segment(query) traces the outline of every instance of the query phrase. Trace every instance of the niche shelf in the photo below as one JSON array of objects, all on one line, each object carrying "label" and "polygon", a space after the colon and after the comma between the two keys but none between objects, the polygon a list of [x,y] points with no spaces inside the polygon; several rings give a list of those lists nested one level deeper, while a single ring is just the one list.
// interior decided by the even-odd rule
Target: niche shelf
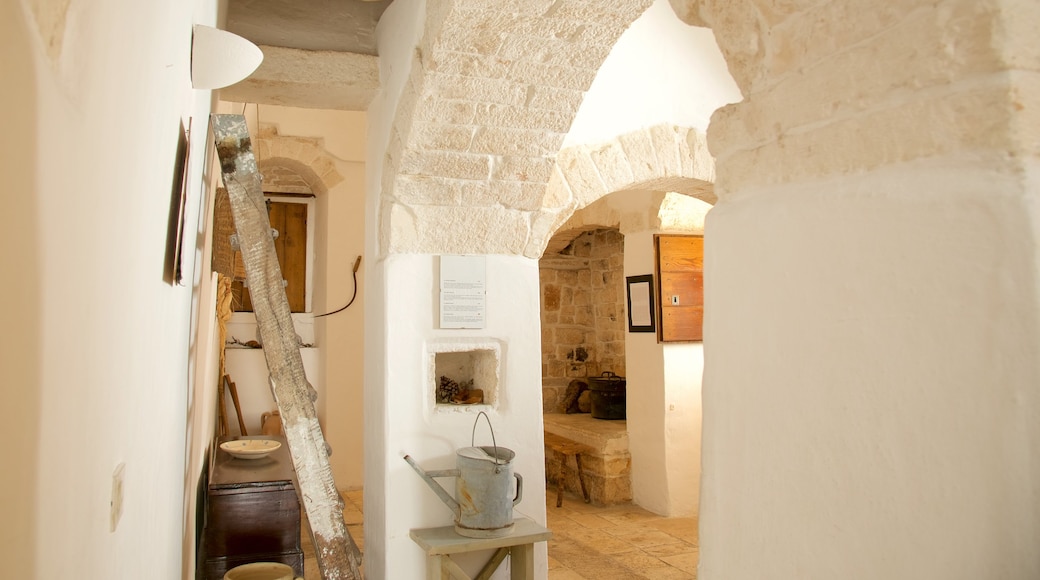
[{"label": "niche shelf", "polygon": [[[502,345],[496,340],[470,340],[432,342],[427,344],[428,364],[426,398],[436,412],[464,412],[468,410],[483,410],[496,407],[499,399],[499,394],[502,358]],[[465,387],[482,391],[483,395],[481,402],[457,402],[468,400],[465,396]],[[454,391],[450,388],[442,388],[442,377],[446,377],[448,385],[458,385],[459,389]],[[447,400],[444,395],[452,392],[457,394],[455,401]],[[469,401],[474,398],[471,391]]]}]

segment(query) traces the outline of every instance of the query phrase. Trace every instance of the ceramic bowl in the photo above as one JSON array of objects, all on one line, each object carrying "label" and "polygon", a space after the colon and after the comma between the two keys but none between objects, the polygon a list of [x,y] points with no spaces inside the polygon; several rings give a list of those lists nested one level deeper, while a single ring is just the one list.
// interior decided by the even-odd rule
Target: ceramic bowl
[{"label": "ceramic bowl", "polygon": [[279,563],[260,562],[238,566],[228,571],[224,576],[224,580],[294,580],[294,572],[293,568],[287,565]]},{"label": "ceramic bowl", "polygon": [[275,440],[263,439],[243,439],[239,440],[229,441],[220,444],[220,448],[236,458],[243,459],[259,459],[265,457],[281,447],[281,443]]}]

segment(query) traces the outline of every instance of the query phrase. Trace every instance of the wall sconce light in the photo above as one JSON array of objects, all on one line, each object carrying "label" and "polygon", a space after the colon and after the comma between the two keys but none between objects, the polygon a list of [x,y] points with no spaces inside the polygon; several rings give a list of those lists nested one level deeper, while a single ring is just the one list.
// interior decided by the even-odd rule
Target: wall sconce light
[{"label": "wall sconce light", "polygon": [[226,31],[203,25],[195,24],[193,30],[191,72],[192,86],[197,89],[217,89],[231,85],[244,79],[254,72],[263,60],[263,54],[259,47],[242,37]]}]

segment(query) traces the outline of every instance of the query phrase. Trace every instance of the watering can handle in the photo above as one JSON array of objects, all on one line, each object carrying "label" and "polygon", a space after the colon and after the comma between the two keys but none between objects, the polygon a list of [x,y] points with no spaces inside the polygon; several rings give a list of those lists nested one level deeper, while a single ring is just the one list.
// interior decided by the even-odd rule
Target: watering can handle
[{"label": "watering can handle", "polygon": [[488,416],[484,411],[480,411],[474,422],[473,428],[471,432],[471,446],[475,446],[475,430],[479,421],[480,416],[483,416],[488,423],[492,438],[495,451],[495,455],[494,459],[496,465],[499,465],[499,455],[492,425]]},{"label": "watering can handle", "polygon": [[513,506],[516,506],[522,499],[522,494],[523,480],[522,476],[518,473],[513,474],[517,481],[517,489],[516,496],[512,503]]}]

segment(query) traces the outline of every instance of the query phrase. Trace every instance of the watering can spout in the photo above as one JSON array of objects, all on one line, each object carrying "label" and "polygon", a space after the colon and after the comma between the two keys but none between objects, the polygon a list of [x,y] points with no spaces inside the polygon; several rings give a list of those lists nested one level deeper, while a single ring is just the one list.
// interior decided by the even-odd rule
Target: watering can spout
[{"label": "watering can spout", "polygon": [[458,477],[460,474],[460,470],[456,469],[432,471],[424,471],[409,455],[405,455],[404,460],[416,471],[435,493],[453,512],[457,518],[460,516],[461,510],[459,503],[439,484],[433,479],[436,477]]}]

